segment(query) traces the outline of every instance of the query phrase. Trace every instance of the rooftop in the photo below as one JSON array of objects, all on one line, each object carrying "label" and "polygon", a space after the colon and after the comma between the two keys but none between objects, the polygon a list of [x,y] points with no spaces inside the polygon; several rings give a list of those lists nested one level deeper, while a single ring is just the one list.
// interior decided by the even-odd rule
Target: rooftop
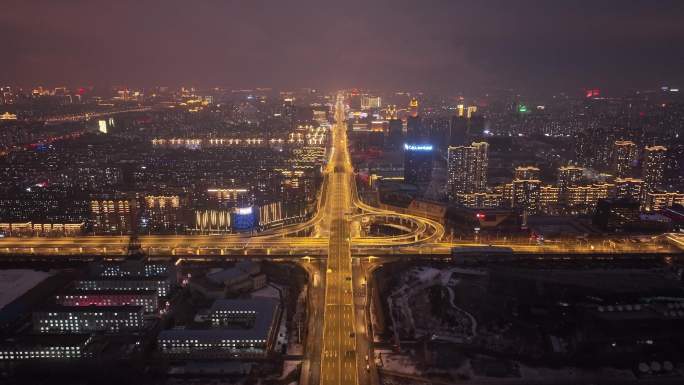
[{"label": "rooftop", "polygon": [[254,299],[228,299],[215,301],[211,307],[210,312],[218,310],[239,311],[256,311],[256,317],[251,329],[220,329],[216,328],[210,329],[179,329],[165,330],[160,333],[158,338],[159,340],[172,339],[194,339],[200,341],[215,341],[220,339],[231,340],[267,340],[269,336],[270,330],[279,302],[278,300],[267,298],[258,298]]}]

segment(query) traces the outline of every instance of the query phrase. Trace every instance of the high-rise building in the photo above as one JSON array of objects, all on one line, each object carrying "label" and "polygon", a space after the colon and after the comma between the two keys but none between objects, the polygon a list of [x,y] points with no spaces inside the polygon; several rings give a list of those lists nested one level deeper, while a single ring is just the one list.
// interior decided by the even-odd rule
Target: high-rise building
[{"label": "high-rise building", "polygon": [[644,183],[642,179],[626,178],[617,178],[614,180],[615,188],[615,197],[629,199],[637,202],[641,200],[643,196],[643,187]]},{"label": "high-rise building", "polygon": [[466,145],[468,136],[468,123],[465,117],[459,116],[453,116],[450,121],[449,134],[449,146],[461,146]]},{"label": "high-rise building", "polygon": [[532,166],[520,166],[515,169],[514,179],[526,180],[530,180],[539,179],[540,175],[540,169],[536,167]]},{"label": "high-rise building", "polygon": [[488,161],[488,144],[485,142],[476,142],[468,146],[451,146],[448,148],[447,163],[448,170],[447,181],[447,191],[451,199],[455,199],[457,194],[461,194],[478,192],[482,192],[486,189]]},{"label": "high-rise building", "polygon": [[414,143],[421,140],[426,138],[425,132],[423,132],[420,116],[407,116],[407,129],[406,136],[408,142]]},{"label": "high-rise building", "polygon": [[541,180],[514,180],[511,185],[510,198],[511,196],[511,206],[522,210],[526,214],[531,215],[535,214],[539,211],[541,194]]},{"label": "high-rise building", "polygon": [[[549,214],[556,214],[558,210],[559,198],[559,188],[553,185],[543,185],[540,190],[540,194],[539,207],[540,211]],[[517,174],[517,168],[516,170],[516,176]],[[537,179],[535,178],[529,178],[532,179]]]},{"label": "high-rise building", "polygon": [[568,188],[577,186],[580,183],[584,169],[580,167],[572,166],[564,166],[559,168],[558,173],[557,185],[560,189],[562,193],[564,191]]},{"label": "high-rise building", "polygon": [[477,111],[477,106],[468,106],[466,110],[466,116],[468,119],[472,118]]},{"label": "high-rise building", "polygon": [[644,158],[642,172],[645,192],[649,192],[654,191],[660,187],[663,181],[664,175],[665,160],[667,148],[663,146],[653,146],[649,147],[647,146],[644,151]]},{"label": "high-rise building", "polygon": [[613,186],[613,185],[604,183],[600,184],[570,187],[567,189],[566,202],[568,212],[574,215],[581,214],[588,214],[593,212],[599,200],[608,198]]},{"label": "high-rise building", "polygon": [[637,147],[635,143],[631,141],[618,140],[614,142],[613,151],[613,171],[617,177],[624,177],[628,175],[634,163],[636,162],[638,153]]},{"label": "high-rise building", "polygon": [[400,149],[403,142],[403,125],[401,119],[390,119],[389,122],[389,126],[387,140],[387,147],[390,149]]},{"label": "high-rise building", "polygon": [[426,186],[430,182],[432,173],[433,161],[433,146],[428,144],[414,144],[404,143],[404,181],[409,184],[413,184],[419,186]]}]

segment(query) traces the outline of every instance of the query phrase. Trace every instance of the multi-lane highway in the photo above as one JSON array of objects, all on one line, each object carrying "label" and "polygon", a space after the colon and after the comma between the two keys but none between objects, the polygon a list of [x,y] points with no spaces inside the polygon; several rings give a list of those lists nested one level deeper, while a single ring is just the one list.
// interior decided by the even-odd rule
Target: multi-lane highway
[{"label": "multi-lane highway", "polygon": [[347,150],[342,96],[338,96],[335,115],[336,121],[333,132],[333,152],[327,168],[329,179],[327,195],[330,201],[326,208],[325,215],[329,231],[329,243],[326,273],[326,291],[325,300],[320,383],[328,385],[357,385],[357,361],[354,299],[352,280],[352,263],[350,243],[350,211],[352,207],[351,190],[353,183],[353,171]]}]

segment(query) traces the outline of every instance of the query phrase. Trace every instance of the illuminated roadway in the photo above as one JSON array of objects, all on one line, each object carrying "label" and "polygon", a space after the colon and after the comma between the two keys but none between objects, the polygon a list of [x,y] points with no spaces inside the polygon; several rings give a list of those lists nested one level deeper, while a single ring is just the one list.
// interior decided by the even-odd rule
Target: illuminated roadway
[{"label": "illuminated roadway", "polygon": [[320,383],[326,385],[357,385],[357,362],[355,318],[352,279],[352,263],[350,243],[350,211],[352,207],[351,190],[354,183],[353,171],[347,149],[343,101],[341,94],[338,98],[335,113],[335,125],[333,129],[333,151],[326,170],[330,178],[327,192],[329,203],[325,208],[325,218],[329,234],[329,243],[327,260],[326,285],[323,334],[323,351],[321,359],[321,368]]}]

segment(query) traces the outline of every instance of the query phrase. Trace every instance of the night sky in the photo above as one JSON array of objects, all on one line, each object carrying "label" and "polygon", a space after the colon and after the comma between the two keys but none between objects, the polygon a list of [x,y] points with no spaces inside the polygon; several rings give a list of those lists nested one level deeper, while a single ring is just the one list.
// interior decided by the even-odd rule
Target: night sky
[{"label": "night sky", "polygon": [[684,0],[608,1],[462,1],[398,0],[384,1],[234,0],[109,0],[3,0],[0,15],[0,83],[28,86],[128,85],[132,86],[177,85],[248,87],[254,86],[339,88],[354,87],[475,92],[484,89],[515,87],[520,90],[553,92],[591,87],[614,89],[653,88],[663,85],[684,87]]}]

